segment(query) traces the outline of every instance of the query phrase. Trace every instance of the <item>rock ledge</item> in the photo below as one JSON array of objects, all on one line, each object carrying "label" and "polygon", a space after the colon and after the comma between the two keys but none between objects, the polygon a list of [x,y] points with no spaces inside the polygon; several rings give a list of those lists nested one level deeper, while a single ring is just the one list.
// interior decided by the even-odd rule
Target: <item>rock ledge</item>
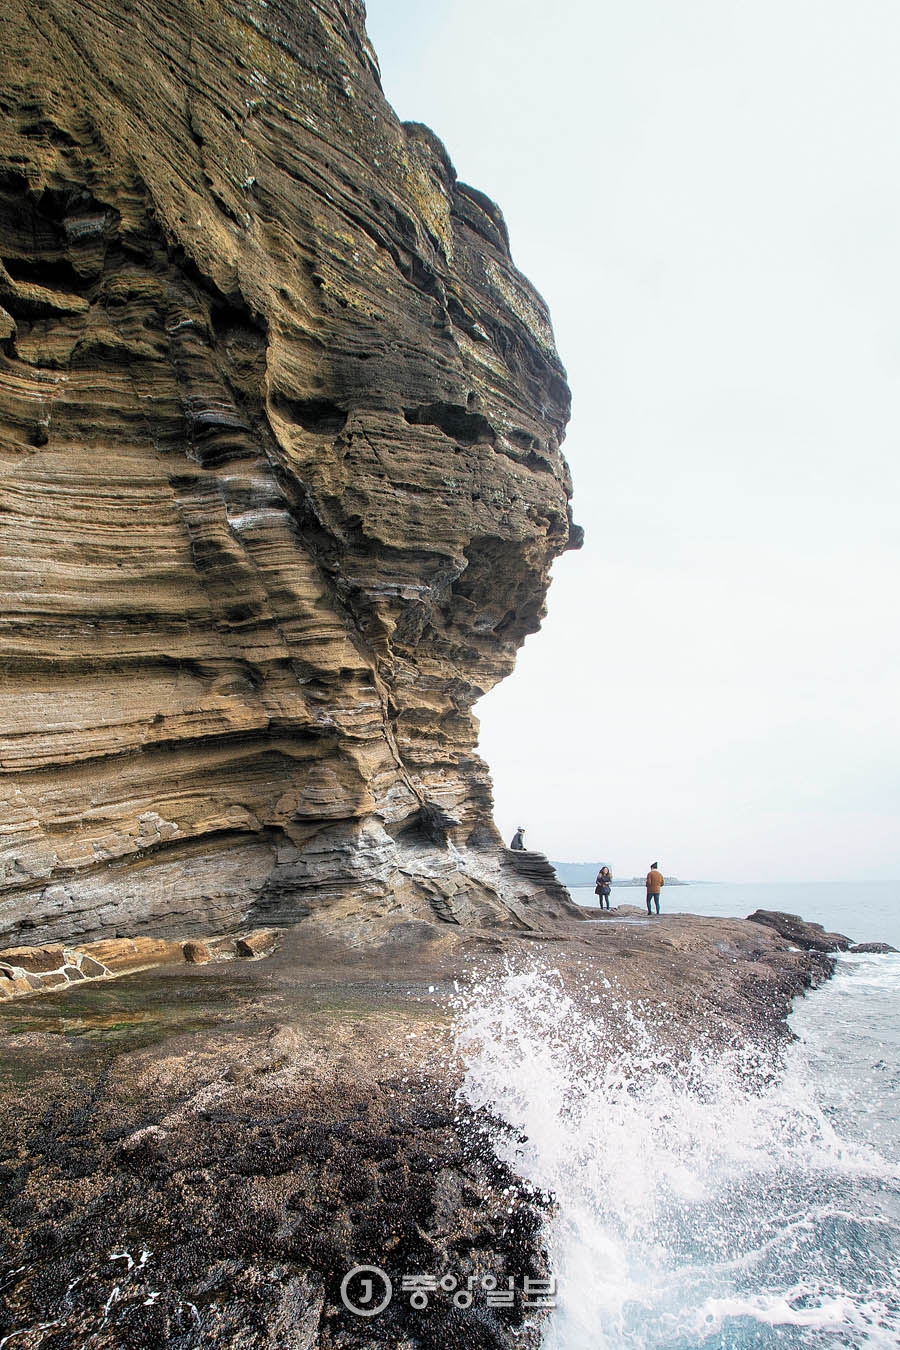
[{"label": "rock ledge", "polygon": [[758,910],[748,916],[748,921],[774,928],[782,937],[806,950],[824,952],[838,952],[848,950],[852,944],[852,939],[842,934],[825,931],[822,925],[806,921],[797,915],[776,911]]},{"label": "rock ledge", "polygon": [[270,929],[259,929],[240,933],[209,937],[204,940],[159,939],[146,937],[105,939],[77,946],[47,945],[32,947],[25,946],[0,950],[0,1001],[59,990],[73,984],[100,979],[108,979],[158,967],[186,962],[196,964],[240,958],[258,959],[271,953],[277,944],[277,933]]}]

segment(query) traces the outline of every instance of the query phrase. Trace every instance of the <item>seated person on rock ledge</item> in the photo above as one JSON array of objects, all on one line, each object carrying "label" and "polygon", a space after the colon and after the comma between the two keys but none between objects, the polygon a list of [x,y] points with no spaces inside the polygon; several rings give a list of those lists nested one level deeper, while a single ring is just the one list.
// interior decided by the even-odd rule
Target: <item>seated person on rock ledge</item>
[{"label": "seated person on rock ledge", "polygon": [[646,878],[646,893],[647,913],[652,914],[651,901],[655,902],[655,909],[657,916],[660,911],[660,893],[664,883],[664,877],[658,869],[658,864],[654,861]]},{"label": "seated person on rock ledge", "polygon": [[520,851],[525,851],[525,846],[524,837],[525,827],[518,826],[510,845],[510,849]]}]

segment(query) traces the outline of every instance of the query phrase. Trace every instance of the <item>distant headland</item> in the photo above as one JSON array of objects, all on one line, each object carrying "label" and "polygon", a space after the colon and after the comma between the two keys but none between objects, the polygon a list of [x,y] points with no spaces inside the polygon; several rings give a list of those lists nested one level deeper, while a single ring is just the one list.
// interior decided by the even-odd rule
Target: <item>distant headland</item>
[{"label": "distant headland", "polygon": [[[604,864],[600,862],[590,863],[580,863],[551,861],[560,883],[568,887],[576,887],[593,886],[599,869]],[[618,877],[613,875],[612,886],[644,887],[646,876]],[[665,874],[666,885],[687,885],[695,883]]]}]

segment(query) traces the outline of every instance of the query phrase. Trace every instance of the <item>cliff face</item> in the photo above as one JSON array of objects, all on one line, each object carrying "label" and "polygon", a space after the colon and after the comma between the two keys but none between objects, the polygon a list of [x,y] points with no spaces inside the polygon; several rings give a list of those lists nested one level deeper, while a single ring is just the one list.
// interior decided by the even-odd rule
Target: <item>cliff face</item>
[{"label": "cliff face", "polygon": [[572,543],[566,466],[560,455],[569,395],[543,303],[513,266],[501,213],[483,194],[458,182],[441,144],[424,126],[399,124],[384,99],[356,0],[7,0],[0,83],[0,540],[5,596],[0,622],[0,934],[20,940],[211,929],[257,920],[287,921],[324,908],[359,924],[388,915],[521,925],[551,918],[566,903],[507,866],[492,823],[488,772],[475,753],[474,701],[511,670],[519,644],[539,625],[552,559]]}]

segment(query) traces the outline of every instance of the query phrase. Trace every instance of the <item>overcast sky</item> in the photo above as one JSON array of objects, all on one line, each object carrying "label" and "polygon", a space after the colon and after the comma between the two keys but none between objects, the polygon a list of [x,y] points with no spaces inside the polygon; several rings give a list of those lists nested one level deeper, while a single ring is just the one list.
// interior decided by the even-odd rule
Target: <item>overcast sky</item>
[{"label": "overcast sky", "polygon": [[480,703],[482,752],[494,771],[497,822],[506,836],[525,823],[528,844],[560,860],[606,860],[619,875],[644,871],[654,858],[672,875],[724,880],[900,878],[900,624],[900,493],[900,6],[893,0],[413,0],[368,0],[369,31],[381,62],[386,95],[402,118],[427,122],[445,142],[461,178],[497,199],[507,218],[515,261],[547,299],[573,393],[573,417],[565,448],[575,479],[575,516],[587,532],[585,548],[558,561],[545,626],[524,647],[515,675]]}]

